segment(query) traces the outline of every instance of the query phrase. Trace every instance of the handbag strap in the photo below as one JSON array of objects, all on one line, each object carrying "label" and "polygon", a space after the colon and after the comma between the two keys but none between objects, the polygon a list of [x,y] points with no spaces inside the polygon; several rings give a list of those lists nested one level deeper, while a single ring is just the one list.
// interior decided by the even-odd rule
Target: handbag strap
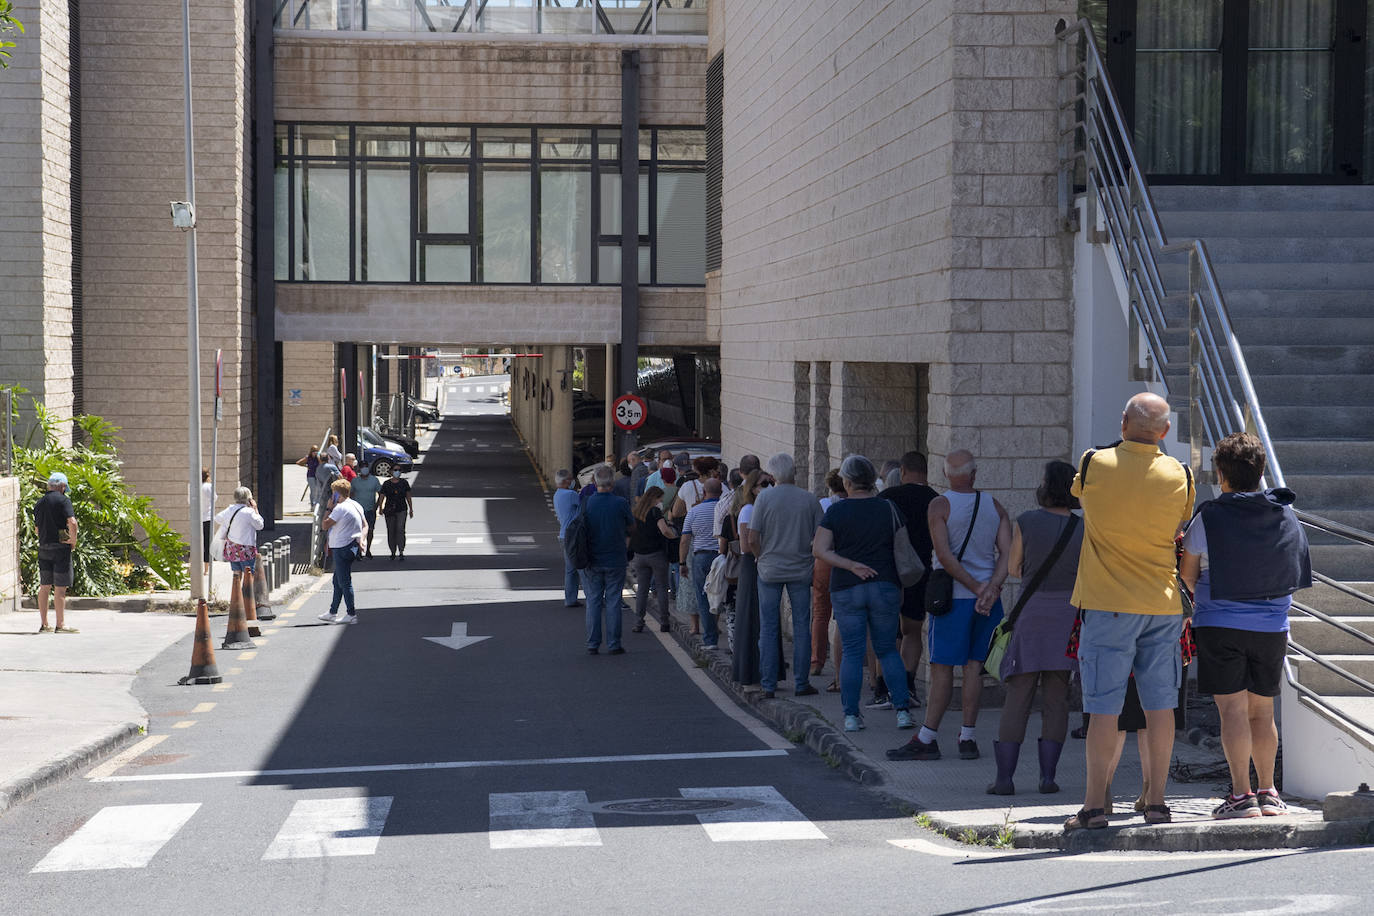
[{"label": "handbag strap", "polygon": [[961,561],[967,547],[975,526],[981,501],[981,491],[977,491],[976,493],[974,506],[967,531],[959,550],[956,554],[956,559]]},{"label": "handbag strap", "polygon": [[242,505],[239,505],[229,519],[224,528],[224,537],[227,542],[231,540],[230,536],[232,529],[232,525],[237,515],[246,506]]},{"label": "handbag strap", "polygon": [[1078,524],[1078,517],[1071,513],[1068,521],[1050,553],[1030,580],[1021,591],[1017,601],[1006,621],[1008,630],[1013,628],[1016,620],[1028,600],[1043,582],[1066,548]]}]

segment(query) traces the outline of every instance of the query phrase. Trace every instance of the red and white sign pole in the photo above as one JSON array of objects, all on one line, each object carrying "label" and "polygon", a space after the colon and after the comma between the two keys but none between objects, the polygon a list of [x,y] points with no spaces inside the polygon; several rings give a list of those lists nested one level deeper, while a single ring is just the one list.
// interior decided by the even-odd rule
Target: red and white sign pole
[{"label": "red and white sign pole", "polygon": [[[210,511],[213,518],[214,511],[216,487],[218,428],[222,415],[223,376],[223,349],[217,349],[215,355],[215,388],[212,433],[209,467],[209,479],[211,495]],[[207,593],[212,599],[214,595],[213,580],[213,563],[210,563],[207,573]]]}]

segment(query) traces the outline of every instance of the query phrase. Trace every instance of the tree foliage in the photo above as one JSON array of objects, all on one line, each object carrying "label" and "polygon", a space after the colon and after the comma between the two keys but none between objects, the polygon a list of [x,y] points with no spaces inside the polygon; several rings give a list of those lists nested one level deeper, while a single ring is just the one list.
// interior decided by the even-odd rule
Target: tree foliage
[{"label": "tree foliage", "polygon": [[[67,421],[57,419],[42,403],[17,386],[12,387],[16,422],[21,400],[30,402],[35,420],[26,440],[15,445],[13,474],[20,479],[20,574],[26,592],[37,586],[37,540],[32,521],[32,508],[46,489],[46,480],[54,470],[68,475],[68,491],[79,527],[70,595],[101,596],[147,590],[163,583],[172,588],[184,587],[188,580],[185,564],[188,548],[179,535],[154,510],[150,498],[134,495],[122,477],[117,450],[119,429],[98,416],[82,415]],[[57,432],[65,421],[77,426],[77,446],[62,445]]]},{"label": "tree foliage", "polygon": [[8,39],[11,35],[24,33],[24,25],[13,14],[12,0],[0,0],[0,68],[7,68],[10,56],[9,48],[16,47],[16,43]]}]

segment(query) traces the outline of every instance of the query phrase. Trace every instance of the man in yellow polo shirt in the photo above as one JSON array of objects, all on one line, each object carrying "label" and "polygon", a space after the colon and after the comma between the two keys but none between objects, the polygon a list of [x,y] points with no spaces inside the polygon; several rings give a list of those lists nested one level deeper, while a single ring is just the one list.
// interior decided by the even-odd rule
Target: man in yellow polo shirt
[{"label": "man in yellow polo shirt", "polygon": [[[1146,740],[1152,773],[1167,774],[1174,737],[1174,717],[1182,671],[1179,641],[1182,624],[1181,602],[1176,579],[1175,536],[1191,517],[1195,496],[1192,478],[1179,462],[1163,453],[1157,445],[1170,428],[1168,403],[1158,395],[1143,393],[1130,398],[1122,415],[1122,443],[1085,455],[1071,491],[1082,502],[1085,530],[1073,600],[1084,616],[1078,653],[1085,711],[1091,715],[1087,740],[1087,782],[1083,810],[1068,821],[1065,830],[1105,828],[1105,790],[1117,739],[1117,716],[1121,713],[1130,676],[1133,672],[1147,723]],[[1145,816],[1147,823],[1167,823],[1171,816],[1164,802],[1165,778],[1150,782]]]}]

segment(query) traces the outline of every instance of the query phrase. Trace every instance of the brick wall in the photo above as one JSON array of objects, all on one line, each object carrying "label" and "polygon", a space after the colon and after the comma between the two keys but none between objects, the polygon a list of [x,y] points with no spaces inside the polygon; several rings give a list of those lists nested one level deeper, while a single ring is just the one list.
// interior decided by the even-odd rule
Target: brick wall
[{"label": "brick wall", "polygon": [[[339,410],[338,401],[338,373],[335,367],[335,345],[331,342],[292,342],[283,342],[282,383],[283,462],[293,462],[307,454],[310,446],[319,445],[327,427],[334,427],[337,434]],[[301,395],[299,404],[291,399],[292,390],[299,390]]]},{"label": "brick wall", "polygon": [[[125,477],[180,531],[187,529],[187,489],[183,467],[187,453],[186,236],[171,226],[167,201],[185,199],[181,8],[177,0],[114,1],[83,7],[84,292],[86,332],[85,407],[124,428]],[[191,33],[197,192],[203,452],[209,454],[214,349],[225,350],[225,396],[218,457],[219,480],[250,479],[246,453],[252,436],[250,293],[245,278],[248,178],[245,161],[248,134],[245,3],[193,0]]]},{"label": "brick wall", "polygon": [[0,479],[0,613],[12,612],[18,609],[20,597],[20,587],[18,557],[19,479],[10,477]]},{"label": "brick wall", "polygon": [[[276,42],[276,112],[278,120],[553,124],[618,124],[620,120],[620,44],[450,39],[418,41],[278,36]],[[641,121],[647,125],[703,125],[706,48],[701,44],[641,44]]]},{"label": "brick wall", "polygon": [[69,417],[72,409],[70,183],[70,118],[68,8],[63,0],[19,0],[13,12],[27,30],[17,37],[8,69],[0,70],[0,157],[4,164],[5,190],[0,197],[0,312],[4,317],[4,331],[0,335],[0,383],[18,383],[29,389],[59,417]]},{"label": "brick wall", "polygon": [[[860,448],[886,448],[895,453],[924,444],[937,460],[951,448],[969,447],[979,455],[982,485],[1023,502],[1044,458],[1067,453],[1069,325],[1064,241],[1054,220],[1053,25],[1071,4],[1034,0],[912,0],[852,5],[842,11],[826,0],[797,0],[787,17],[776,17],[767,4],[723,3],[726,80],[724,120],[723,261],[720,282],[723,432],[725,453],[793,451],[799,442],[812,442],[812,465]],[[830,363],[825,378],[800,382],[797,363]],[[827,402],[802,410],[797,399],[802,388]],[[886,409],[923,398],[925,410]],[[901,371],[859,364],[906,364]],[[913,369],[920,393],[911,395]]]}]

